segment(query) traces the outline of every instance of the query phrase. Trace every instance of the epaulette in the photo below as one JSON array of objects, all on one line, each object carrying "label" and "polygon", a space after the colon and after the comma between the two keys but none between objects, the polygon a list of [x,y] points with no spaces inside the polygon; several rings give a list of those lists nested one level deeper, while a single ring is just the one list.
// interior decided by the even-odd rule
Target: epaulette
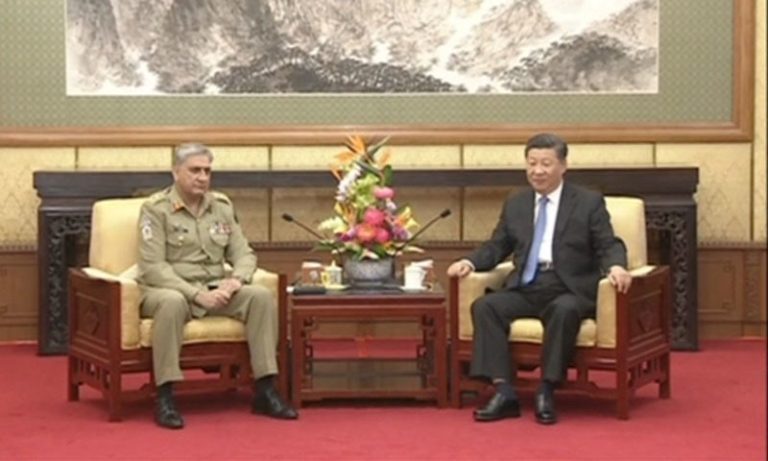
[{"label": "epaulette", "polygon": [[151,203],[157,203],[163,200],[168,198],[170,190],[170,187],[165,189],[154,193],[148,197],[147,201]]},{"label": "epaulette", "polygon": [[227,204],[231,206],[232,204],[231,200],[223,193],[215,191],[211,191],[211,193],[212,197],[216,200]]}]

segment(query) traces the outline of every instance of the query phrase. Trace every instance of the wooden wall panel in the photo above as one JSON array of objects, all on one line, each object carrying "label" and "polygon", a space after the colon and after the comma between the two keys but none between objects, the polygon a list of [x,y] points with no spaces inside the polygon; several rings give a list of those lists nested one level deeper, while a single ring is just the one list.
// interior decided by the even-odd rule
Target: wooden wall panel
[{"label": "wooden wall panel", "polygon": [[0,341],[36,340],[37,331],[38,302],[37,277],[37,259],[36,252],[29,250],[12,250],[0,251]]},{"label": "wooden wall panel", "polygon": [[699,286],[698,306],[699,320],[699,334],[702,339],[766,336],[766,245],[741,245],[723,244],[700,247],[698,252]]}]

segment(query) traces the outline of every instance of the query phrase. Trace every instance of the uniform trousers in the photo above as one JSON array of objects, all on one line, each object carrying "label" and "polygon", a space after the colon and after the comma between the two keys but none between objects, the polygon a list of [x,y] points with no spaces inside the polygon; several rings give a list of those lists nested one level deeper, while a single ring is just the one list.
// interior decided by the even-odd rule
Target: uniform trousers
[{"label": "uniform trousers", "polygon": [[474,377],[492,380],[500,379],[511,382],[514,367],[509,354],[509,333],[512,321],[523,318],[537,318],[542,321],[544,332],[541,360],[541,378],[558,384],[565,378],[568,365],[573,355],[582,319],[595,316],[595,305],[569,291],[554,270],[540,272],[532,283],[523,287],[488,293],[474,301],[471,308],[474,328],[473,341],[473,352],[470,374]]},{"label": "uniform trousers", "polygon": [[[228,305],[223,308],[205,311],[204,315],[230,317],[244,322],[245,334],[249,349],[252,372],[255,379],[278,373],[276,353],[278,333],[277,310],[273,295],[268,289],[258,285],[245,285],[232,296]],[[183,332],[186,322],[191,319],[193,310],[183,295],[176,290],[159,288],[145,288],[142,306],[142,316],[153,318],[152,339],[153,368],[156,385],[183,380],[183,375],[180,366],[180,353],[183,341]],[[195,306],[194,313],[202,312],[199,306]]]}]

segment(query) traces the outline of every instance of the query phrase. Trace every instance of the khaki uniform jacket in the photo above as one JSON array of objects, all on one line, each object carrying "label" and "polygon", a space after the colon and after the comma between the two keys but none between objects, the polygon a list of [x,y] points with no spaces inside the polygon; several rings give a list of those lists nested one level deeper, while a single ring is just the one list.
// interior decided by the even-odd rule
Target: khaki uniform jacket
[{"label": "khaki uniform jacket", "polygon": [[195,217],[186,207],[175,187],[172,186],[151,196],[142,206],[139,222],[141,236],[139,262],[139,283],[148,287],[173,289],[182,293],[194,308],[193,300],[199,291],[206,289],[207,285],[227,277],[224,262],[229,263],[233,269],[231,275],[245,284],[250,283],[258,261],[236,219],[232,203],[226,195],[216,192],[210,192],[204,196],[199,217]]}]

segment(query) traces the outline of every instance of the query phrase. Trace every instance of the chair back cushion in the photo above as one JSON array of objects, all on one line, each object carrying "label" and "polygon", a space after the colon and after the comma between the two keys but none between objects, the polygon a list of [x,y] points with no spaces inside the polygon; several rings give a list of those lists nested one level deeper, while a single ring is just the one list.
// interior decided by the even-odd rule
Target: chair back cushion
[{"label": "chair back cushion", "polygon": [[141,207],[147,198],[139,198],[109,199],[97,201],[92,207],[91,235],[89,255],[89,266],[111,274],[120,274],[138,261],[138,221]]},{"label": "chair back cushion", "polygon": [[623,240],[627,249],[628,270],[647,265],[647,246],[644,203],[642,199],[630,197],[607,196],[605,200],[615,234]]}]

